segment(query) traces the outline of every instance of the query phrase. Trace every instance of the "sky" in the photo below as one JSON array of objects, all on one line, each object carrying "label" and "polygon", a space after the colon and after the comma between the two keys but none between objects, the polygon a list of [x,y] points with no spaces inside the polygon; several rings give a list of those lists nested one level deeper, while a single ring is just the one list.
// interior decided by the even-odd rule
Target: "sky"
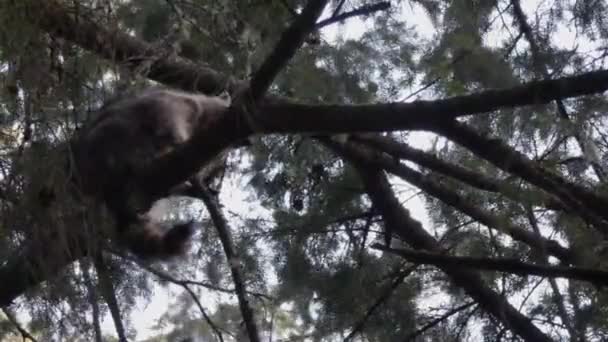
[{"label": "sky", "polygon": [[[161,331],[153,330],[159,317],[168,309],[169,305],[178,294],[183,292],[182,288],[175,286],[161,287],[156,285],[154,296],[149,303],[142,300],[138,301],[137,306],[130,318],[130,323],[138,332],[136,339],[140,340],[156,335]],[[246,180],[239,177],[228,179],[221,194],[221,202],[227,208],[236,213],[246,217],[263,215],[263,209],[248,201],[246,192],[242,190]],[[425,11],[415,4],[404,2],[402,9],[409,25],[414,25],[420,35],[429,40],[433,38],[434,30],[432,23]],[[345,26],[332,25],[324,28],[322,32],[324,39],[334,42],[337,36],[342,35],[347,38],[355,39],[365,32],[370,23],[361,21],[358,17],[349,20]],[[404,204],[414,218],[422,222],[425,227],[430,228],[431,224],[425,209],[421,196],[411,197],[412,191],[403,191],[400,196],[404,199]],[[410,135],[408,141],[412,146],[426,150],[430,145],[430,134],[416,132]],[[559,29],[559,42],[566,45],[574,43],[574,33],[563,27]],[[521,1],[526,13],[533,13],[541,2],[537,0]],[[115,330],[111,317],[105,317],[102,323],[102,328],[106,333],[115,335]],[[203,291],[201,297],[203,305],[213,306],[217,296],[213,294]],[[498,43],[505,32],[496,31],[489,35],[489,43]],[[410,189],[409,185],[397,179],[392,179],[398,192],[404,190]],[[428,293],[426,300],[432,303],[440,301],[442,297],[434,297],[433,293]],[[413,87],[412,89],[405,89],[398,99],[403,98],[417,88]],[[428,97],[423,91],[419,96]],[[413,101],[421,97],[408,100]],[[514,33],[518,29],[513,28]],[[163,331],[168,332],[169,328]]]}]

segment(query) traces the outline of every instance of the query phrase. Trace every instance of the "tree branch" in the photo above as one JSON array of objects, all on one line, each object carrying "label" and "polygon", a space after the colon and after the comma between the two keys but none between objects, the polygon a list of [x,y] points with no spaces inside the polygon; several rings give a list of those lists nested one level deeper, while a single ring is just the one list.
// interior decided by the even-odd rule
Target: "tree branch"
[{"label": "tree branch", "polygon": [[398,286],[402,284],[405,278],[415,271],[415,269],[419,266],[415,265],[408,268],[400,272],[385,289],[384,291],[369,308],[365,314],[358,322],[353,325],[353,328],[349,334],[344,338],[343,342],[348,342],[352,340],[357,333],[361,332],[368,320],[381,305],[386,302],[398,287]]},{"label": "tree branch", "polygon": [[[139,260],[124,255],[120,255],[121,257],[130,261],[138,265],[138,266],[151,273],[160,279],[180,286],[187,285],[191,285],[200,286],[213,291],[216,291],[232,295],[236,293],[236,289],[230,289],[216,286],[207,282],[199,281],[197,280],[181,279],[176,278],[169,274],[144,263]],[[267,300],[275,300],[270,296],[263,293],[247,291],[246,293],[252,296],[263,298]]]},{"label": "tree branch", "polygon": [[385,10],[390,8],[390,2],[384,1],[373,4],[365,5],[357,8],[351,11],[336,15],[329,18],[321,21],[316,24],[314,28],[319,29],[331,25],[335,23],[344,21],[352,17],[368,15],[374,12]]},{"label": "tree branch", "polygon": [[423,326],[407,336],[403,341],[413,341],[417,337],[421,335],[428,330],[436,326],[450,317],[476,304],[474,301],[471,301],[447,311],[442,315],[432,320]]},{"label": "tree branch", "polygon": [[[558,119],[564,123],[578,144],[586,160],[590,162],[592,168],[600,181],[605,183],[606,179],[606,172],[599,162],[599,158],[594,152],[596,146],[588,146],[594,143],[587,140],[582,136],[573,123],[562,99],[555,99]],[[520,29],[529,44],[534,67],[541,76],[546,79],[550,78],[547,66],[542,59],[541,50],[537,43],[532,29],[528,23],[525,13],[524,13],[519,0],[511,0],[514,16],[520,27]]]},{"label": "tree branch", "polygon": [[[572,323],[565,305],[565,300],[560,290],[556,280],[553,278],[547,278],[556,301],[557,311],[572,340],[576,335],[576,331],[573,327]],[[524,206],[524,210],[531,226],[534,232],[538,237],[542,237],[538,221],[531,206]],[[550,265],[548,258],[548,252],[546,246],[542,246],[541,251],[540,261],[542,265]]]},{"label": "tree branch", "polygon": [[[439,100],[360,105],[303,105],[277,99],[270,99],[261,103],[258,109],[261,127],[258,133],[298,133],[306,132],[341,133],[357,131],[391,131],[409,129],[427,129],[435,123],[466,115],[486,113],[499,109],[533,105],[546,104],[558,98],[566,98],[605,92],[608,88],[608,70],[601,70],[558,79],[531,82],[509,89],[483,91],[478,93]],[[211,94],[223,89],[227,83],[227,78],[214,70],[187,61],[178,57],[150,61],[150,56],[151,47],[138,39],[117,31],[108,31],[84,18],[75,21],[56,0],[41,2],[28,0],[24,3],[27,9],[25,19],[56,37],[65,39],[118,63],[136,66],[146,63],[152,63],[148,77],[156,81],[175,87]],[[231,130],[240,130],[237,119],[232,125],[223,128]],[[231,136],[231,143],[237,137]]]},{"label": "tree branch", "polygon": [[98,277],[99,287],[105,300],[111,314],[118,337],[120,342],[127,342],[126,334],[122,319],[114,285],[110,275],[110,272],[106,265],[102,255],[99,253],[94,260],[94,264]]},{"label": "tree branch", "polygon": [[24,328],[21,325],[17,319],[11,311],[6,307],[2,307],[2,312],[4,313],[8,320],[19,333],[21,335],[24,342],[28,339],[33,342],[37,342],[37,340]]},{"label": "tree branch", "polygon": [[215,323],[207,313],[197,296],[189,285],[195,285],[204,287],[209,289],[232,294],[234,291],[221,288],[203,282],[188,280],[181,280],[176,278],[169,274],[156,269],[137,259],[126,256],[127,255],[117,254],[121,257],[136,264],[140,267],[151,273],[161,280],[180,286],[189,294],[197,306],[204,319],[214,332],[220,342],[224,342],[224,341],[221,329]]},{"label": "tree branch", "polygon": [[80,267],[83,277],[87,292],[87,299],[92,309],[92,320],[95,337],[95,342],[103,342],[103,336],[101,331],[100,318],[100,313],[96,286],[95,285],[91,277],[90,267],[90,263],[88,258],[83,258],[80,263]]},{"label": "tree branch", "polygon": [[[556,241],[537,237],[534,233],[511,224],[507,221],[470,203],[459,194],[438,183],[429,177],[401,163],[397,163],[389,157],[377,154],[372,158],[364,156],[359,156],[370,166],[385,169],[424,191],[428,194],[464,213],[479,222],[489,227],[506,234],[513,238],[514,240],[522,242],[529,246],[539,250],[546,248],[548,252],[566,263],[575,263],[575,258],[574,253],[570,250],[562,246]],[[342,149],[352,154],[358,153],[362,147],[358,147],[350,142],[342,146]]]},{"label": "tree branch", "polygon": [[527,276],[531,275],[545,277],[573,279],[583,281],[587,281],[599,286],[604,286],[608,285],[608,272],[599,270],[576,267],[548,266],[544,266],[523,262],[519,260],[506,258],[500,259],[450,256],[441,254],[405,249],[397,249],[391,248],[378,244],[373,244],[372,248],[398,255],[412,262],[426,264],[430,264],[443,268],[469,268],[481,270],[487,270],[504,272],[523,276]]},{"label": "tree branch", "polygon": [[586,221],[592,224],[602,233],[608,236],[608,227],[604,220],[608,220],[608,212],[604,209],[608,208],[608,198],[580,185],[569,182],[562,177],[541,167],[533,162],[523,154],[515,150],[499,139],[485,137],[467,125],[454,121],[436,125],[432,130],[438,134],[442,135],[466,148],[479,157],[488,161],[497,167],[505,171],[518,176],[527,181],[556,196]]},{"label": "tree branch", "polygon": [[[555,99],[602,92],[608,89],[608,69],[549,81],[532,82],[521,86],[503,90],[490,90],[470,95],[434,101],[417,101],[409,103],[396,103],[357,105],[305,105],[271,99],[260,104],[256,114],[256,133],[300,133],[304,132],[337,133],[364,131],[391,131],[409,129],[429,129],[441,122],[464,115],[484,113],[501,108],[511,108],[525,105],[547,103]],[[28,0],[25,4],[28,15],[24,18],[55,36],[72,41],[107,58],[111,58],[116,62],[134,66],[151,62],[149,78],[169,85],[211,93],[223,88],[226,78],[211,69],[201,67],[178,58],[150,60],[150,46],[130,36],[116,31],[109,32],[83,18],[75,21],[56,0],[51,0],[41,3]],[[152,195],[166,193],[168,189],[180,183],[225,148],[253,133],[248,125],[243,125],[250,119],[245,112],[233,110],[195,136],[181,148],[169,154],[146,169],[139,178],[146,184]]]},{"label": "tree branch", "polygon": [[145,65],[147,70],[147,77],[186,90],[197,90],[208,94],[219,93],[229,80],[219,73],[212,69],[188,60],[159,52],[157,47],[117,30],[109,31],[89,19],[82,16],[76,18],[77,14],[72,14],[63,2],[55,0],[42,1],[26,0],[9,0],[21,10],[25,19],[55,37],[62,38],[75,43],[80,46],[96,53],[102,57],[131,69],[135,69]]},{"label": "tree branch", "polygon": [[290,27],[284,31],[276,46],[269,56],[267,57],[253,77],[250,84],[250,94],[254,102],[262,98],[272,83],[274,79],[294,55],[303,43],[307,36],[315,27],[315,23],[325,7],[328,1],[326,0],[309,0],[306,6]]},{"label": "tree branch", "polygon": [[[356,141],[361,141],[367,145],[386,153],[394,157],[411,161],[419,165],[457,180],[478,189],[494,193],[500,194],[511,200],[522,203],[527,203],[531,202],[535,205],[554,210],[565,211],[569,209],[558,199],[543,192],[536,191],[532,194],[525,191],[511,189],[509,185],[491,178],[482,173],[471,170],[456,164],[449,163],[429,153],[416,149],[387,137],[375,136],[353,135],[352,139]],[[540,197],[540,201],[536,199]]]},{"label": "tree branch", "polygon": [[239,262],[238,257],[234,249],[229,226],[219,206],[219,204],[207,188],[200,184],[195,182],[198,192],[198,197],[202,199],[216,228],[222,244],[232,276],[239,305],[248,335],[251,342],[260,342],[260,339],[253,311],[250,306],[247,297],[244,281],[239,269]]},{"label": "tree branch", "polygon": [[[443,251],[437,242],[422,226],[420,222],[413,219],[410,215],[408,210],[403,207],[393,192],[386,176],[376,168],[367,164],[362,156],[369,156],[369,152],[352,153],[341,145],[328,139],[323,139],[323,144],[348,160],[355,166],[370,198],[372,199],[374,206],[382,215],[386,226],[390,226],[390,230],[414,248],[438,252]],[[456,286],[463,288],[465,292],[475,300],[481,307],[523,339],[528,342],[553,341],[535,326],[530,319],[518,311],[503,297],[488,287],[477,272],[450,267],[440,266]]]}]

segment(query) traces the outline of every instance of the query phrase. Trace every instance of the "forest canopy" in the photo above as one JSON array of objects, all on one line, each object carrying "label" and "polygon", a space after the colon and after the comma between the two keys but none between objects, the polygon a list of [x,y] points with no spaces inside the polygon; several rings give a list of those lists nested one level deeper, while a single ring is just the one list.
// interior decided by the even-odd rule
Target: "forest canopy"
[{"label": "forest canopy", "polygon": [[[608,67],[607,1],[433,0],[237,0],[1,0],[0,13],[0,341],[531,341],[607,341],[608,331],[608,231],[608,115]],[[70,178],[73,140],[107,102],[130,98],[146,88],[158,86],[211,96],[230,96],[231,106],[181,145],[152,161],[133,176],[157,202],[145,203],[169,225],[192,222],[196,229],[185,255],[166,261],[141,260],[108,235],[117,224],[103,203],[89,199]],[[189,180],[189,188],[179,195],[167,197],[168,190]],[[205,169],[205,180],[192,176]]]}]

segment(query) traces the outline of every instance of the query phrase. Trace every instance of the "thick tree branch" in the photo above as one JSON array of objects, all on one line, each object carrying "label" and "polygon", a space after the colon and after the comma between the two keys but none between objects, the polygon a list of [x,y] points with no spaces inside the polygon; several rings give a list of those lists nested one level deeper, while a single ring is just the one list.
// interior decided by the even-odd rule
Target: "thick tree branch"
[{"label": "thick tree branch", "polygon": [[576,267],[570,267],[539,265],[523,262],[517,259],[500,259],[469,257],[462,257],[404,249],[399,249],[389,248],[379,244],[373,244],[372,248],[398,255],[412,262],[424,264],[429,264],[437,266],[443,269],[448,268],[453,268],[457,269],[468,268],[503,272],[525,276],[530,275],[544,277],[573,279],[576,280],[587,281],[599,286],[604,286],[608,285],[608,272],[600,270],[591,269]]},{"label": "thick tree branch", "polygon": [[444,136],[469,150],[477,156],[488,161],[504,171],[514,174],[548,192],[556,196],[586,221],[592,224],[602,233],[608,236],[608,227],[604,220],[608,220],[608,198],[580,185],[569,182],[562,177],[537,165],[523,154],[515,150],[500,140],[485,137],[467,125],[455,121],[450,123],[442,123],[435,126],[433,131]]},{"label": "thick tree branch", "polygon": [[[376,209],[382,214],[385,225],[390,226],[392,231],[414,248],[436,252],[442,252],[441,248],[435,239],[422,227],[421,223],[411,218],[408,210],[403,207],[393,192],[386,176],[376,168],[367,164],[365,159],[361,159],[361,154],[366,155],[366,153],[351,153],[340,144],[325,139],[324,144],[346,158],[356,166],[368,194],[372,200]],[[460,287],[485,310],[527,342],[552,341],[549,337],[539,330],[529,319],[514,308],[506,299],[489,288],[477,272],[444,266],[440,267],[451,279],[455,285]]]},{"label": "thick tree branch", "polygon": [[[395,162],[392,158],[376,154],[373,158],[362,155],[359,157],[371,166],[384,169],[394,174],[422,190],[428,194],[436,198],[462,212],[479,222],[491,228],[495,229],[508,235],[514,239],[540,251],[546,247],[547,252],[566,263],[575,263],[575,258],[572,251],[560,245],[557,241],[551,240],[536,236],[534,233],[511,224],[507,221],[485,210],[476,206],[464,198],[456,192],[438,183],[431,178],[401,163]],[[352,154],[357,154],[363,147],[357,148],[356,144],[349,143],[342,146],[342,149],[347,151]]]},{"label": "thick tree branch", "polygon": [[290,27],[284,31],[275,48],[262,64],[251,80],[250,85],[250,93],[253,101],[257,101],[263,97],[275,78],[301,46],[310,32],[315,28],[315,24],[318,18],[322,13],[328,1],[326,0],[309,0],[306,6]]}]

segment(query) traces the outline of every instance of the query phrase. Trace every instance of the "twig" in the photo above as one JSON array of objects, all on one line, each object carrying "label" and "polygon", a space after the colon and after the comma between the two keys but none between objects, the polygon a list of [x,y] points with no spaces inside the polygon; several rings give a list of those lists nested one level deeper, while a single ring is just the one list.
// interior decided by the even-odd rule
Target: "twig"
[{"label": "twig", "polygon": [[414,265],[400,272],[397,277],[395,277],[391,283],[369,308],[365,314],[354,326],[350,333],[345,337],[343,341],[347,342],[352,340],[356,334],[362,330],[369,319],[375,311],[380,306],[389,299],[398,286],[402,284],[404,279],[412,273],[419,265]]},{"label": "twig", "polygon": [[223,336],[221,331],[220,330],[211,319],[205,310],[197,296],[187,284],[181,284],[181,285],[189,294],[193,300],[196,304],[204,318],[210,326],[216,335],[218,339],[220,342],[224,342]]},{"label": "twig", "polygon": [[201,282],[188,280],[180,280],[166,273],[156,269],[144,263],[139,260],[125,255],[118,254],[123,258],[132,262],[164,281],[166,281],[182,287],[187,291],[199,309],[204,319],[214,332],[220,342],[224,342],[221,330],[210,317],[198,299],[196,295],[188,285],[196,285],[223,292],[230,293],[234,293],[232,291]]},{"label": "twig", "polygon": [[[567,310],[565,306],[565,300],[555,279],[553,278],[548,278],[548,281],[555,297],[556,297],[556,304],[558,311],[558,313],[571,338],[574,339],[576,335],[576,331],[573,328],[573,326]],[[538,221],[535,215],[532,207],[530,205],[526,206],[522,206],[525,212],[528,220],[534,232],[539,238],[542,241],[542,235],[539,228]],[[546,247],[543,242],[540,249],[541,254],[540,261],[543,265],[550,265],[548,259],[549,255]]]},{"label": "twig", "polygon": [[537,265],[520,261],[521,260],[504,258],[498,259],[470,257],[461,257],[451,256],[434,253],[424,252],[407,249],[400,249],[388,248],[379,244],[375,244],[370,247],[372,248],[398,255],[410,261],[418,263],[429,264],[443,267],[466,268],[497,271],[526,276],[531,275],[545,277],[574,279],[590,282],[599,286],[604,286],[608,285],[608,272],[600,270],[577,267],[545,266]]},{"label": "twig", "polygon": [[455,314],[468,308],[476,304],[476,302],[472,301],[467,303],[466,303],[450,310],[446,312],[442,315],[434,319],[427,323],[423,326],[405,337],[403,341],[411,341],[433,327],[444,321]]},{"label": "twig", "polygon": [[[169,274],[138,261],[139,260],[129,259],[133,262],[147,271],[153,274],[162,280],[182,286],[185,285],[194,285],[203,287],[211,290],[229,294],[235,294],[236,290],[221,287],[205,282],[196,280],[182,279],[178,279],[174,277]],[[263,298],[267,300],[275,300],[270,296],[263,293],[247,291],[247,293],[253,296]]]}]

